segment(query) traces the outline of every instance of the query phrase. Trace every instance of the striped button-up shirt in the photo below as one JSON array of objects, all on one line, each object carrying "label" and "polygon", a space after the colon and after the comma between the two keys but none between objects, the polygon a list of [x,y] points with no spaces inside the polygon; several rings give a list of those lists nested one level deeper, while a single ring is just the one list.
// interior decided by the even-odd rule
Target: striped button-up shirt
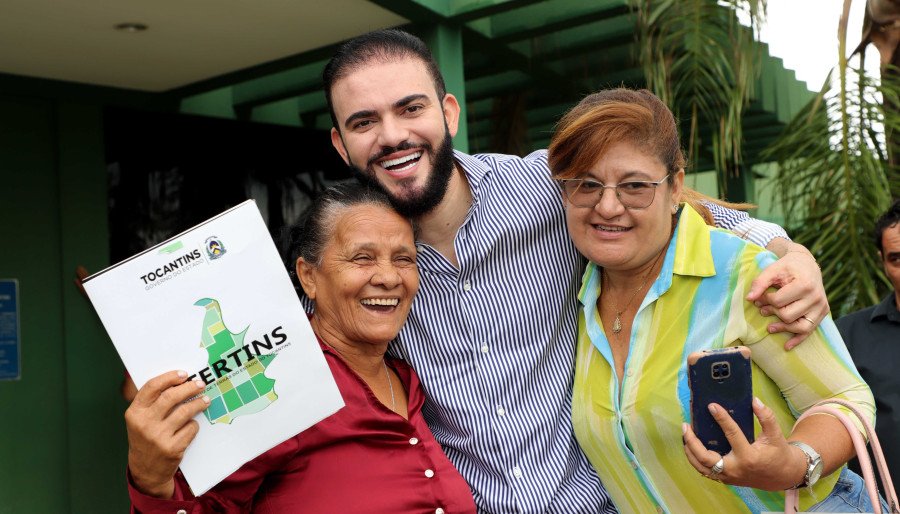
[{"label": "striped button-up shirt", "polygon": [[[550,180],[545,150],[524,157],[488,154],[471,156],[455,151],[456,162],[465,172],[474,201],[454,240],[458,269],[430,245],[418,244],[418,262],[421,286],[404,329],[392,351],[408,361],[418,372],[428,395],[423,413],[437,440],[472,488],[478,508],[486,512],[573,513],[612,512],[616,511],[573,435],[571,406],[580,278],[585,263],[569,239],[559,188]],[[730,228],[741,223],[744,231],[761,244],[785,233],[777,226],[751,220],[744,214],[710,206],[718,223]]]}]

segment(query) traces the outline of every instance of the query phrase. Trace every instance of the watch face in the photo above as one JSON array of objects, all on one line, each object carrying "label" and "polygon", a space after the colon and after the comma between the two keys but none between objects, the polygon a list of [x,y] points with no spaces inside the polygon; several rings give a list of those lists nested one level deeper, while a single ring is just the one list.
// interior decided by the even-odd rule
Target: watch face
[{"label": "watch face", "polygon": [[811,486],[817,482],[820,477],[824,467],[821,460],[817,460],[809,472],[809,476],[808,485]]}]

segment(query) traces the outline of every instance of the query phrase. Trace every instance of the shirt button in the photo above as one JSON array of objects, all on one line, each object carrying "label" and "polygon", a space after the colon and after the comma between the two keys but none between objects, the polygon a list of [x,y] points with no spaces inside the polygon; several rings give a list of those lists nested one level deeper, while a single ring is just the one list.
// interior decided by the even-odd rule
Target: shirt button
[{"label": "shirt button", "polygon": [[445,514],[445,513],[444,509],[440,508],[438,508],[435,510],[435,514]]},{"label": "shirt button", "polygon": [[481,346],[481,352],[486,354],[489,353],[489,349],[488,345],[484,344],[485,345]]},{"label": "shirt button", "polygon": [[177,511],[176,514],[187,514],[186,510],[182,509],[181,509]]},{"label": "shirt button", "polygon": [[498,407],[496,411],[499,416],[504,416],[506,413],[505,409],[502,407]]},{"label": "shirt button", "polygon": [[520,468],[518,466],[513,468],[513,475],[517,478],[521,478],[523,474]]},{"label": "shirt button", "polygon": [[417,251],[422,252],[420,251],[424,251],[425,247],[423,244],[417,244],[416,247]]},{"label": "shirt button", "polygon": [[433,470],[429,469],[426,469],[424,473],[424,475],[428,478],[432,478],[434,475],[435,474]]},{"label": "shirt button", "polygon": [[409,444],[412,445],[416,445],[419,441],[416,437],[413,437],[409,439]]},{"label": "shirt button", "polygon": [[633,376],[633,370],[630,370],[630,369],[626,372],[626,376],[629,377]]},{"label": "shirt button", "polygon": [[470,291],[472,287],[470,281],[466,280],[463,285],[464,292],[465,291]]}]

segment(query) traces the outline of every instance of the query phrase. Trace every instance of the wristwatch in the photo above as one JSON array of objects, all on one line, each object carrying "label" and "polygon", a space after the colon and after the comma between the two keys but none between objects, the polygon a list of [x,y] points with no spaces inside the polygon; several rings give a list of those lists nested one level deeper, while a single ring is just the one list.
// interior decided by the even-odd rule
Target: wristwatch
[{"label": "wristwatch", "polygon": [[820,455],[811,447],[803,442],[795,441],[791,441],[787,444],[797,447],[806,455],[808,467],[806,473],[802,482],[790,489],[797,489],[803,487],[812,487],[819,479],[823,470],[823,464]]}]

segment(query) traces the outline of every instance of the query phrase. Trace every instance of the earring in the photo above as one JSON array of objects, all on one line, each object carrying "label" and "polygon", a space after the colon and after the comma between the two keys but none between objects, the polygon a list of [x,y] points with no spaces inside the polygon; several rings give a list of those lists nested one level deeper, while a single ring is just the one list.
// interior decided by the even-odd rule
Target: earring
[{"label": "earring", "polygon": [[677,213],[678,209],[678,204],[673,204],[672,208],[672,212],[673,214]]}]

